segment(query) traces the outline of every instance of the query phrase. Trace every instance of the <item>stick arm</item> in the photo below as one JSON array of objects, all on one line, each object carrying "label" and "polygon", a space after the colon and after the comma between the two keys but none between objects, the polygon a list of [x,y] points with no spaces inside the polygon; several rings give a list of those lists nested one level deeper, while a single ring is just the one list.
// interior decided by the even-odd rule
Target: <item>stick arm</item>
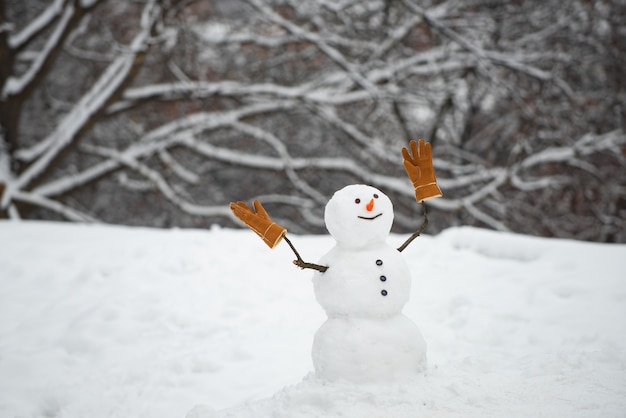
[{"label": "stick arm", "polygon": [[423,200],[420,202],[422,206],[424,221],[417,231],[410,236],[401,246],[396,249],[400,252],[401,252],[416,238],[422,234],[428,225],[429,221],[427,215],[426,205],[424,201]]},{"label": "stick arm", "polygon": [[294,253],[297,259],[293,261],[293,264],[303,269],[307,268],[316,270],[322,273],[328,269],[328,266],[319,265],[319,264],[305,262],[301,257],[295,247],[292,243],[287,237],[288,236],[283,236],[284,241],[288,244]]}]

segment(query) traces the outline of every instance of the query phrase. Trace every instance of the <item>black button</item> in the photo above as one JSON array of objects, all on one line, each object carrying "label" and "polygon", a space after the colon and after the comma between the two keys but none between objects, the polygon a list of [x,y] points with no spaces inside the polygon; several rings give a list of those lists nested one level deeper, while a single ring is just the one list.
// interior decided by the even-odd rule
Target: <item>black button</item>
[{"label": "black button", "polygon": [[383,296],[387,296],[388,292],[387,291],[383,289],[381,292],[381,293]]},{"label": "black button", "polygon": [[380,279],[383,283],[384,282],[387,280],[386,276],[382,275],[381,274]]},{"label": "black button", "polygon": [[379,259],[377,260],[376,261],[376,265],[381,266],[383,263],[383,261]]}]

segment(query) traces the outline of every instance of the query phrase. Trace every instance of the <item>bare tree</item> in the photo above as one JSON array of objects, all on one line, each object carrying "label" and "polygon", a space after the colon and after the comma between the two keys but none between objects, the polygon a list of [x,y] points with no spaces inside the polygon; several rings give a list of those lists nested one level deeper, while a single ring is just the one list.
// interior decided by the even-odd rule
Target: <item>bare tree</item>
[{"label": "bare tree", "polygon": [[444,197],[430,202],[432,232],[449,225],[469,224],[536,234],[605,241],[625,241],[625,155],[623,66],[626,39],[620,28],[626,13],[618,1],[582,1],[480,2],[388,0],[352,1],[145,1],[141,2],[60,0],[40,9],[26,22],[0,7],[0,70],[2,143],[0,157],[1,207],[6,217],[40,217],[164,226],[197,226],[230,222],[229,200],[261,198],[276,219],[296,233],[323,231],[323,207],[329,196],[342,185],[358,182],[373,184],[390,194],[396,205],[396,231],[413,230],[420,220],[410,184],[404,175],[399,150],[412,138],[426,137],[433,144],[435,165]]}]

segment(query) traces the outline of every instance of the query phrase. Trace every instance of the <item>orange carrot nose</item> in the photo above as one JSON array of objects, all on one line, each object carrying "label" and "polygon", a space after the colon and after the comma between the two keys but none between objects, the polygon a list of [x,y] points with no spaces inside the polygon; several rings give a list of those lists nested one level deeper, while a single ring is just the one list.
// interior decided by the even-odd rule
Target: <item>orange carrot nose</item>
[{"label": "orange carrot nose", "polygon": [[374,199],[371,199],[369,203],[366,206],[367,211],[372,211],[374,207]]}]

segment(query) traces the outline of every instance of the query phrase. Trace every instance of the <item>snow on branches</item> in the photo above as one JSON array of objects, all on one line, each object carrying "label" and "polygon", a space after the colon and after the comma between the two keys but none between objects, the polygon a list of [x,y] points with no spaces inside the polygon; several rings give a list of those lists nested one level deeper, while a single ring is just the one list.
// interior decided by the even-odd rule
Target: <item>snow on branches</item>
[{"label": "snow on branches", "polygon": [[[437,2],[421,6],[412,1],[314,2],[248,0],[228,7],[220,2],[176,3],[152,0],[114,5],[110,2],[55,0],[27,22],[3,24],[0,41],[7,71],[0,75],[0,122],[3,132],[0,157],[11,173],[0,178],[5,187],[0,204],[0,216],[45,217],[48,212],[70,220],[101,220],[159,225],[192,225],[230,222],[227,204],[235,196],[266,197],[293,232],[316,232],[323,228],[321,207],[333,191],[349,183],[368,183],[394,195],[398,230],[413,229],[417,218],[411,207],[412,187],[404,175],[398,150],[412,139],[423,137],[432,143],[434,162],[445,198],[432,200],[432,231],[457,223],[485,225],[496,229],[601,240],[624,240],[624,186],[615,170],[624,170],[623,87],[611,76],[619,66],[606,45],[622,45],[607,41],[621,20],[612,0],[594,7],[577,0],[565,9],[557,0],[549,0],[537,8],[526,5],[467,6],[462,2]],[[108,208],[111,197],[117,198],[115,212]],[[558,10],[558,22],[549,18]]]}]

